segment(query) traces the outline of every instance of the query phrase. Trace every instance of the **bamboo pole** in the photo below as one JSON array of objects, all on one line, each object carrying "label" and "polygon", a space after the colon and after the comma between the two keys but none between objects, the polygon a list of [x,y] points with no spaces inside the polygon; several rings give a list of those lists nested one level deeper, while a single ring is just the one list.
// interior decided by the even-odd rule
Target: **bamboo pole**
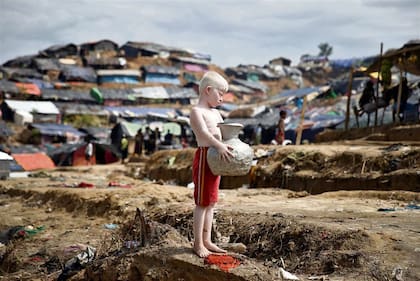
[{"label": "bamboo pole", "polygon": [[[383,46],[383,42],[381,42],[380,47],[379,65],[378,72],[378,76],[376,86],[376,97],[375,101],[376,105],[375,112],[375,127],[377,126],[378,122],[378,110],[379,92],[379,86],[380,78],[382,63]],[[385,109],[386,108],[382,109],[385,110]]]},{"label": "bamboo pole", "polygon": [[349,82],[347,90],[347,105],[346,110],[345,127],[345,131],[347,131],[349,126],[350,112],[351,97],[352,93],[351,94],[352,89],[353,75],[353,67],[350,68],[349,78]]},{"label": "bamboo pole", "polygon": [[307,104],[307,96],[305,96],[304,99],[301,111],[301,114],[298,128],[297,129],[297,135],[295,145],[299,145],[301,144],[301,140],[303,128],[304,116]]},{"label": "bamboo pole", "polygon": [[399,81],[400,81],[398,90],[398,94],[396,108],[396,119],[394,120],[397,120],[397,117],[399,122],[400,105],[401,103],[402,87],[402,79],[403,79],[402,75],[402,71],[400,68],[400,74]]}]

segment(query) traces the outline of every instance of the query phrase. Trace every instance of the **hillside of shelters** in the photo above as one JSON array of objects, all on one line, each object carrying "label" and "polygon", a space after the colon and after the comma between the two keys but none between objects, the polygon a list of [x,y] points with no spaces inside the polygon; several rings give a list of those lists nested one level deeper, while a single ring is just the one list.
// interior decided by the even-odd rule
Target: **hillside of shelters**
[{"label": "hillside of shelters", "polygon": [[[0,68],[1,121],[1,150],[14,158],[13,170],[30,170],[53,166],[88,165],[83,152],[88,142],[95,143],[93,163],[104,164],[120,161],[123,156],[120,146],[122,138],[128,138],[128,155],[148,156],[158,149],[179,149],[195,146],[194,136],[189,126],[189,110],[198,100],[198,81],[207,70],[215,70],[224,75],[229,82],[229,90],[220,109],[225,122],[239,122],[245,126],[240,138],[251,145],[264,144],[274,144],[280,109],[288,112],[286,123],[286,139],[292,144],[303,142],[315,142],[319,134],[329,130],[348,130],[358,127],[379,126],[395,123],[419,123],[419,63],[420,41],[411,41],[398,49],[392,49],[381,55],[357,59],[331,60],[327,57],[305,56],[294,66],[290,59],[282,57],[274,58],[262,66],[245,64],[224,68],[212,63],[211,55],[192,51],[185,48],[167,46],[155,43],[129,41],[120,46],[111,40],[105,40],[76,44],[54,45],[35,54],[14,58],[3,63]],[[373,83],[373,98],[368,107],[361,106],[359,101],[369,81]],[[400,81],[407,81],[406,86],[402,87]],[[262,136],[256,137],[257,130]],[[39,165],[27,165],[35,162]]]}]

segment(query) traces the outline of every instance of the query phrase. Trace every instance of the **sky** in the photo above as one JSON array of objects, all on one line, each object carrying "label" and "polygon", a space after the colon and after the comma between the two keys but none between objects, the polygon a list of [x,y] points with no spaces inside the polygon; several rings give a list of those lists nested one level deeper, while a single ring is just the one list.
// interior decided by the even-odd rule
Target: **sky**
[{"label": "sky", "polygon": [[414,39],[420,39],[420,0],[414,0],[164,0],[70,0],[66,1],[52,0],[0,0],[0,64],[19,56],[35,54],[53,45],[73,43],[78,44],[106,39],[112,40],[121,46],[128,41],[152,42],[169,46],[189,49],[197,52],[211,55],[212,63],[225,68],[245,64],[266,65],[272,58],[285,57],[291,59],[293,65],[297,65],[302,54],[318,55],[320,43],[327,43],[333,47],[332,59],[342,59],[371,56],[379,54],[381,41],[385,50],[400,47],[408,41]]}]

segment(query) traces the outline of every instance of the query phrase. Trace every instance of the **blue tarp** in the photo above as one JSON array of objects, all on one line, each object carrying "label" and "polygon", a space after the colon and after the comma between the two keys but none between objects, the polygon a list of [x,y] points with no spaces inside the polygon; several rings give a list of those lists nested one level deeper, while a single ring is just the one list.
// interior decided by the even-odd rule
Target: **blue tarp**
[{"label": "blue tarp", "polygon": [[50,124],[44,123],[46,124],[31,124],[30,126],[37,129],[41,132],[42,135],[57,136],[66,136],[68,133],[81,137],[85,136],[86,134],[69,125],[57,124]]}]

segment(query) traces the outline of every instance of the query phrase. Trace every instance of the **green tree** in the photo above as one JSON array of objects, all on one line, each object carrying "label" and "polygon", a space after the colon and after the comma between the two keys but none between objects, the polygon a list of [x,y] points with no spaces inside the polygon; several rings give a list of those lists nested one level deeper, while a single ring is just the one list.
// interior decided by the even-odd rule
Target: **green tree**
[{"label": "green tree", "polygon": [[333,47],[331,46],[327,43],[321,43],[318,45],[319,51],[320,49],[319,54],[319,56],[324,56],[328,57],[332,54],[333,50]]}]

